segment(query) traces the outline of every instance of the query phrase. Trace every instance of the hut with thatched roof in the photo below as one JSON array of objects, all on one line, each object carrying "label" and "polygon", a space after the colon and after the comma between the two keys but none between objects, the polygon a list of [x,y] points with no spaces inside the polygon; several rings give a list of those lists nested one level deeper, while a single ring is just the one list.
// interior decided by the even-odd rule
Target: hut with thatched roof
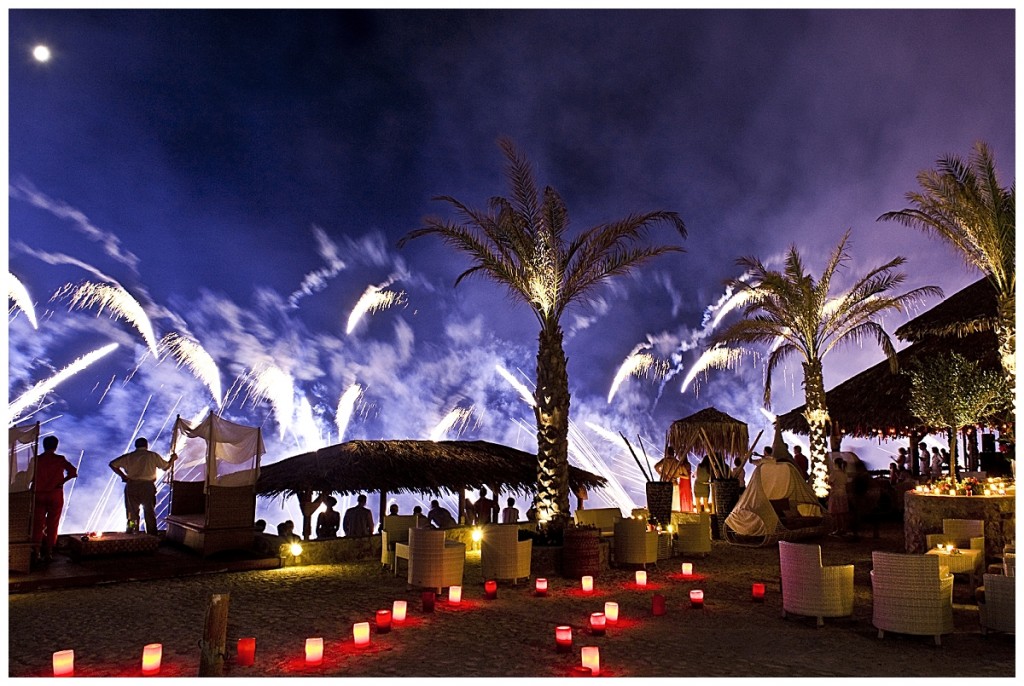
[{"label": "hut with thatched roof", "polygon": [[666,443],[674,450],[676,455],[684,456],[690,453],[701,454],[709,454],[715,462],[715,471],[728,474],[728,459],[736,457],[747,457],[749,438],[746,424],[713,407],[708,407],[694,414],[672,423],[667,433]]},{"label": "hut with thatched roof", "polygon": [[[265,497],[293,495],[298,498],[304,514],[304,534],[308,539],[309,519],[312,515],[313,493],[335,493],[345,495],[367,492],[381,492],[381,509],[388,493],[417,493],[437,496],[446,491],[459,494],[462,502],[464,489],[488,486],[497,494],[500,490],[524,494],[536,492],[536,455],[507,446],[483,441],[354,440],[287,458],[263,467],[256,486],[257,495]],[[603,477],[570,465],[569,481],[571,489],[591,490],[604,487],[607,482]],[[383,521],[383,510],[377,521]]]}]

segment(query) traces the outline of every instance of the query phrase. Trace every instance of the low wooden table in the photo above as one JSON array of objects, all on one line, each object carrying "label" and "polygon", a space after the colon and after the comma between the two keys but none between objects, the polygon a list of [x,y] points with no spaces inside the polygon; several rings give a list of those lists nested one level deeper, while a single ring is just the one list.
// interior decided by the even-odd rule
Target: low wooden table
[{"label": "low wooden table", "polygon": [[984,558],[982,550],[966,549],[957,548],[956,554],[934,548],[930,550],[925,554],[938,556],[940,566],[946,566],[951,574],[968,574],[972,585],[976,586],[980,575]]},{"label": "low wooden table", "polygon": [[159,537],[142,533],[132,534],[117,532],[105,532],[97,536],[73,535],[69,537],[69,546],[72,555],[76,557],[90,557],[137,553],[148,554],[156,551],[160,542]]}]

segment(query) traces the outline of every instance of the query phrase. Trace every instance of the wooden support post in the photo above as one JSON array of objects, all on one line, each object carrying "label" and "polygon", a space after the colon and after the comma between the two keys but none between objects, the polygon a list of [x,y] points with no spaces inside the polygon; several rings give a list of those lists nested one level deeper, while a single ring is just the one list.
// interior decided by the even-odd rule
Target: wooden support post
[{"label": "wooden support post", "polygon": [[380,491],[378,513],[379,530],[383,531],[384,520],[387,513],[387,491],[385,490]]},{"label": "wooden support post", "polygon": [[219,677],[223,675],[228,615],[230,594],[213,594],[210,599],[206,612],[203,637],[200,643],[201,653],[199,671],[199,677]]}]

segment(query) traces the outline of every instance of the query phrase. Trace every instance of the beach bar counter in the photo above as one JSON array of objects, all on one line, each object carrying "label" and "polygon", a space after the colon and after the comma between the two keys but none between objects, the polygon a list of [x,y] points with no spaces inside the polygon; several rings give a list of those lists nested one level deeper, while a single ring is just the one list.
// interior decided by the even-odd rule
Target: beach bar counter
[{"label": "beach bar counter", "polygon": [[1012,481],[994,483],[989,489],[985,482],[980,483],[980,491],[967,496],[963,490],[953,493],[922,486],[906,492],[904,498],[905,513],[904,524],[905,545],[907,553],[927,553],[926,534],[943,532],[943,519],[984,520],[985,556],[989,559],[1002,557],[1004,545],[1015,541],[1015,486]]}]

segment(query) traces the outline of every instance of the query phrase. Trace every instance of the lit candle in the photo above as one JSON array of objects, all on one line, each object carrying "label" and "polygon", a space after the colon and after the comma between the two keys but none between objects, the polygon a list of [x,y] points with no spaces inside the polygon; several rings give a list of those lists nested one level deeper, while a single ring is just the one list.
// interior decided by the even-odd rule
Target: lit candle
[{"label": "lit candle", "polygon": [[598,676],[600,673],[600,664],[599,651],[598,647],[592,646],[586,646],[581,649],[582,663],[582,667],[589,667],[593,676]]},{"label": "lit candle", "polygon": [[692,576],[693,572],[693,567],[692,563],[684,562],[681,566],[681,571],[684,576]]},{"label": "lit candle", "polygon": [[55,651],[52,656],[53,677],[70,677],[74,675],[74,650]]},{"label": "lit candle", "polygon": [[581,580],[582,587],[583,593],[591,593],[593,590],[593,576],[583,576]]},{"label": "lit candle", "polygon": [[357,646],[364,646],[369,644],[370,640],[370,628],[368,622],[362,622],[353,624],[353,632],[354,644]]},{"label": "lit candle", "polygon": [[652,614],[655,616],[663,616],[666,612],[666,600],[664,595],[659,594],[655,594],[652,599]]},{"label": "lit candle", "polygon": [[691,607],[701,609],[699,608],[703,608],[704,596],[704,592],[701,590],[691,590],[689,594],[690,599],[691,603]]},{"label": "lit candle", "polygon": [[535,594],[538,596],[546,596],[548,589],[548,582],[546,578],[537,578],[535,582]]},{"label": "lit candle", "polygon": [[753,583],[752,588],[752,598],[756,601],[763,602],[765,595],[765,583]]},{"label": "lit candle", "polygon": [[428,613],[434,612],[435,604],[435,595],[433,591],[425,591],[421,593],[422,608],[423,612]]},{"label": "lit candle", "polygon": [[616,625],[619,613],[619,608],[617,602],[605,602],[604,614],[608,625]]},{"label": "lit candle", "polygon": [[376,629],[377,633],[386,633],[390,632],[392,623],[392,611],[384,609],[376,611]]},{"label": "lit candle", "polygon": [[560,653],[570,652],[572,647],[572,631],[571,626],[564,625],[560,626],[556,626],[555,632],[556,646],[556,651]]},{"label": "lit candle", "polygon": [[144,675],[154,675],[159,673],[161,665],[162,651],[162,644],[158,643],[149,644],[144,647],[142,662],[142,671]]},{"label": "lit candle", "polygon": [[986,487],[985,489],[984,487],[984,494],[985,496],[989,496],[991,493],[990,489]]},{"label": "lit candle", "polygon": [[590,617],[591,634],[600,636],[605,634],[606,626],[606,616],[602,613],[592,613]]},{"label": "lit candle", "polygon": [[305,647],[306,665],[318,665],[322,662],[323,654],[323,639],[319,637],[317,638],[307,638]]},{"label": "lit candle", "polygon": [[407,601],[403,600],[397,600],[393,602],[392,615],[392,619],[395,624],[403,624],[406,618],[407,606]]},{"label": "lit candle", "polygon": [[643,587],[647,585],[647,575],[646,571],[640,570],[635,572],[635,580],[637,585]]},{"label": "lit candle", "polygon": [[490,580],[485,582],[485,599],[492,600],[497,598],[497,585],[496,581]]},{"label": "lit candle", "polygon": [[450,604],[456,605],[461,603],[462,590],[461,586],[454,585],[449,588],[449,596],[448,600]]},{"label": "lit candle", "polygon": [[237,663],[241,666],[252,666],[254,662],[256,643],[256,639],[252,637],[238,639],[237,646]]}]

